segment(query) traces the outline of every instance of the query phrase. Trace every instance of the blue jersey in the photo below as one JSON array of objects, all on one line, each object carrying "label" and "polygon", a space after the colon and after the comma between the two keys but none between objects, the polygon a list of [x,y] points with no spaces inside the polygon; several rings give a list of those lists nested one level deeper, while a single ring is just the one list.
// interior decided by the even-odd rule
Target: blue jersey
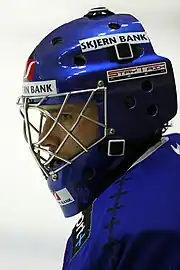
[{"label": "blue jersey", "polygon": [[151,148],[122,176],[106,189],[83,214],[81,218],[74,228],[67,244],[64,260],[63,270],[168,270],[180,270],[180,134],[172,134],[162,138],[162,141]]}]

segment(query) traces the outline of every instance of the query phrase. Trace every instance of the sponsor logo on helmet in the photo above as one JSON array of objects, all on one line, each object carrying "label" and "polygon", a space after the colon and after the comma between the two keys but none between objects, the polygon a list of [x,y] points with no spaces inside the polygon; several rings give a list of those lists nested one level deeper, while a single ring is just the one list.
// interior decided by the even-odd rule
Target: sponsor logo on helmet
[{"label": "sponsor logo on helmet", "polygon": [[112,35],[108,35],[90,38],[82,40],[79,41],[81,48],[82,52],[85,52],[97,50],[109,47],[122,43],[138,44],[139,43],[148,43],[150,42],[149,37],[148,37],[146,32],[134,32],[130,33],[118,34]]},{"label": "sponsor logo on helmet", "polygon": [[32,82],[25,82],[23,83],[23,87],[22,92],[23,90],[23,96],[44,96],[57,94],[56,81],[54,80],[50,81],[46,81]]},{"label": "sponsor logo on helmet", "polygon": [[28,59],[26,66],[24,77],[24,81],[32,81],[33,79],[34,72],[35,70],[35,66],[36,60],[34,59]]},{"label": "sponsor logo on helmet", "polygon": [[62,206],[68,205],[69,204],[73,202],[74,202],[74,200],[72,196],[66,188],[60,190],[59,191],[53,192],[53,194],[58,203]]},{"label": "sponsor logo on helmet", "polygon": [[107,76],[109,84],[110,83],[114,82],[127,80],[134,79],[151,76],[166,74],[167,72],[167,67],[165,62],[162,62],[158,63],[144,65],[131,67],[126,68],[118,69],[107,71]]}]

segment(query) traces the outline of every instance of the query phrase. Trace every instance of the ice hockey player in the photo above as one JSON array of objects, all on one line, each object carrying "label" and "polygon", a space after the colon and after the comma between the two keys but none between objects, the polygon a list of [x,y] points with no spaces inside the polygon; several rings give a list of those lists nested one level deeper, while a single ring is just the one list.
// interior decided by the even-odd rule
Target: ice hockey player
[{"label": "ice hockey player", "polygon": [[[176,134],[165,135],[169,122],[177,114],[177,100],[176,89],[172,66],[170,60],[155,53],[150,40],[141,23],[131,15],[125,14],[115,14],[105,8],[94,8],[83,17],[59,27],[45,37],[39,44],[28,59],[23,81],[23,93],[18,102],[24,121],[25,137],[35,158],[47,181],[49,189],[59,204],[66,218],[82,212],[82,217],[75,226],[68,241],[64,258],[63,270],[180,270],[180,136]],[[39,113],[39,118],[35,118],[35,112]]]}]

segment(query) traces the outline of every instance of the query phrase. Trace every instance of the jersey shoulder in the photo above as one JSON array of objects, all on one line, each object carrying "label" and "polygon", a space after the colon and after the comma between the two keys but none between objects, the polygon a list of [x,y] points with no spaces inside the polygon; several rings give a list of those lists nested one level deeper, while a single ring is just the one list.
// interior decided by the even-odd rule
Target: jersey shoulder
[{"label": "jersey shoulder", "polygon": [[148,163],[150,167],[155,169],[161,165],[163,165],[164,166],[166,162],[171,163],[175,160],[179,161],[180,149],[180,134],[176,133],[172,133],[174,134],[168,134],[162,137],[160,141],[147,150],[137,161],[133,164],[131,168],[134,167],[140,167],[138,166],[139,164],[141,168],[147,165]]},{"label": "jersey shoulder", "polygon": [[168,134],[163,137],[168,137],[170,141],[174,141],[178,143],[180,143],[180,133],[170,133],[172,134]]},{"label": "jersey shoulder", "polygon": [[[167,141],[164,147],[165,147],[168,153],[169,158],[170,156],[176,158],[180,159],[179,158],[180,152],[180,134],[178,133],[172,133],[174,134],[169,134],[163,137],[163,139]],[[174,155],[175,154],[177,155]]]}]

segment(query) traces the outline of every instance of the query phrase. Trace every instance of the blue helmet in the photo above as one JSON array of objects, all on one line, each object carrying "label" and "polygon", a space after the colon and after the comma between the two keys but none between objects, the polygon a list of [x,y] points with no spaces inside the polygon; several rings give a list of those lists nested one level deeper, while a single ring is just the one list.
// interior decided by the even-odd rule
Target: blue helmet
[{"label": "blue helmet", "polygon": [[[115,14],[105,8],[95,8],[81,18],[60,26],[45,37],[34,50],[27,62],[23,84],[23,93],[18,102],[24,121],[25,135],[31,151],[46,178],[50,190],[60,205],[65,217],[70,217],[87,208],[102,193],[107,171],[125,158],[127,154],[129,141],[139,143],[146,140],[154,134],[158,133],[177,113],[177,101],[176,90],[172,66],[170,60],[155,53],[149,38],[142,25],[134,16],[127,14]],[[58,122],[58,117],[61,113],[63,106],[68,103],[83,102],[84,106],[74,126],[75,127],[81,117],[85,117],[82,112],[91,101],[96,102],[98,109],[98,121],[99,135],[97,140],[86,148],[75,136]],[[60,157],[41,146],[43,138],[33,141],[32,131],[41,134],[44,116],[52,119],[53,124],[45,137],[49,135],[55,125],[58,125],[81,146],[82,151],[69,160]],[[41,114],[38,128],[30,119],[29,111],[37,111]],[[48,106],[60,105],[61,106],[57,117],[53,117],[47,110]],[[52,165],[53,159],[61,159],[60,163]],[[58,150],[63,146],[61,142]],[[41,154],[42,150],[46,157]],[[109,184],[104,185],[105,189]]]}]

